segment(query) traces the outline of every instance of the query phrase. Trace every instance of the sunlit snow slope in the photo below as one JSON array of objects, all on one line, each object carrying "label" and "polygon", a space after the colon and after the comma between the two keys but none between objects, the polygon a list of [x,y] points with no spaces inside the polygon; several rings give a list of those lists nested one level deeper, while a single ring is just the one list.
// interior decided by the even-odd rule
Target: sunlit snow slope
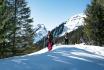
[{"label": "sunlit snow slope", "polygon": [[14,57],[5,59],[1,59],[0,62],[0,70],[104,70],[104,47],[95,46],[91,46],[80,44],[76,44],[78,45],[58,45],[56,46],[55,44],[52,51],[48,52],[47,48],[44,49],[37,52],[22,56]]}]

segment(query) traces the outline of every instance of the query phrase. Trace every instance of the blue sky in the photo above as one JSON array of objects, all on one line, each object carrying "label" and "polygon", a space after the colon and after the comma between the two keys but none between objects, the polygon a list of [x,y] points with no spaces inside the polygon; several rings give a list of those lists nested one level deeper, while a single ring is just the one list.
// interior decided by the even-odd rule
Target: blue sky
[{"label": "blue sky", "polygon": [[91,0],[28,0],[26,1],[30,3],[28,3],[31,10],[31,16],[34,20],[34,21],[33,25],[42,24],[44,24],[48,30],[52,30],[52,29],[60,24],[65,21],[73,15],[80,14],[78,13],[83,13],[83,12],[85,9],[87,4],[89,4]]}]

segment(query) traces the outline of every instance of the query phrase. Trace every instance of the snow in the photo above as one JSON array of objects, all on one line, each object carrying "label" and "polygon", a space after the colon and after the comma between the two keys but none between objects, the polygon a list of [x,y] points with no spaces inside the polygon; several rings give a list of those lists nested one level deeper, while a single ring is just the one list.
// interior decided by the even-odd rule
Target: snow
[{"label": "snow", "polygon": [[64,26],[63,33],[59,36],[63,36],[66,32],[70,32],[76,29],[80,26],[83,26],[84,24],[84,18],[87,16],[85,14],[81,13],[76,15],[75,15],[71,17],[67,20],[65,25]]},{"label": "snow", "polygon": [[59,44],[61,45],[54,45],[53,50],[49,52],[47,48],[45,48],[37,52],[29,54],[22,56],[13,57],[5,59],[1,59],[0,62],[0,69],[3,70],[104,70],[104,47],[94,46],[81,44],[71,45],[63,45]]},{"label": "snow", "polygon": [[45,36],[46,36],[48,32],[44,25],[45,24],[38,24],[38,25],[34,27],[35,36],[34,39],[34,43],[38,42],[39,41]]}]

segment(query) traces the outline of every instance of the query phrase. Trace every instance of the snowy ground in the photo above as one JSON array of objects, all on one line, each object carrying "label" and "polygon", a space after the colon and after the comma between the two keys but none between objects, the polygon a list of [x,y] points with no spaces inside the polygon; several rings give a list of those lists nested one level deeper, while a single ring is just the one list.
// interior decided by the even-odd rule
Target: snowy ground
[{"label": "snowy ground", "polygon": [[23,56],[18,57],[14,57],[6,59],[1,59],[0,62],[0,70],[104,70],[104,47],[92,46],[85,45],[81,44],[80,45],[76,44],[77,45],[60,45],[54,46],[53,50],[50,52],[47,51],[47,48],[44,49],[38,52],[30,54]]}]

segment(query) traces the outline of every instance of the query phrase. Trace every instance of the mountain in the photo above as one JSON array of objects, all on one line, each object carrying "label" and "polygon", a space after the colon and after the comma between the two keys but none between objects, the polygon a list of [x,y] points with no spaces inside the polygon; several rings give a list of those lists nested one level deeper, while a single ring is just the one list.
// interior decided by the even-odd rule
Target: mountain
[{"label": "mountain", "polygon": [[34,37],[34,43],[38,42],[39,41],[45,36],[46,36],[48,31],[47,31],[46,27],[42,24],[38,24],[38,25],[34,27],[35,36]]},{"label": "mountain", "polygon": [[[82,36],[83,34],[83,30],[82,32],[83,28],[84,27],[80,27],[84,25],[84,19],[86,16],[85,15],[81,13],[82,14],[78,14],[71,17],[66,21],[62,23],[51,31],[51,32],[53,35],[55,39],[53,40],[58,41],[54,43],[62,43],[64,39],[64,35],[67,31],[69,34],[70,45],[71,44],[78,43],[82,42],[80,40],[87,38]],[[44,41],[43,37],[47,34],[47,31],[43,24],[41,26],[40,24],[38,25],[37,26],[35,30],[36,32],[35,40],[35,44],[37,41],[39,47],[40,45],[42,47],[44,45]]]},{"label": "mountain", "polygon": [[37,52],[36,52],[22,56],[13,57],[5,59],[1,59],[0,62],[0,69],[3,70],[104,70],[104,47],[96,46],[92,46],[81,44],[78,44],[74,45],[58,45],[56,46],[55,44],[52,51],[48,52],[47,48],[45,48]]},{"label": "mountain", "polygon": [[67,31],[68,33],[76,29],[80,26],[83,26],[84,24],[84,19],[86,16],[85,15],[81,13],[82,14],[78,14],[71,17],[65,22],[64,22],[57,27],[52,30],[53,35],[57,37],[58,36],[63,36]]},{"label": "mountain", "polygon": [[54,28],[51,32],[52,33],[54,37],[58,37],[59,35],[63,33],[64,27],[65,24],[67,24],[63,22],[63,23],[58,26],[59,27]]},{"label": "mountain", "polygon": [[[78,14],[76,15],[75,15],[71,17],[66,21],[62,23],[51,31],[51,32],[53,35],[54,39],[54,43],[57,43],[55,44],[60,43],[64,43],[64,35],[67,31],[68,33],[69,39],[69,41],[70,39],[69,44],[81,43],[83,40],[84,43],[88,41],[87,40],[86,38],[88,37],[84,36],[83,29],[85,28],[83,27],[84,23],[84,18],[87,17],[83,14]],[[43,46],[45,42],[44,39],[46,38],[42,39],[37,43],[38,46],[43,47]]]},{"label": "mountain", "polygon": [[84,31],[84,18],[87,16],[85,14],[81,13],[82,14],[78,14],[71,17],[66,21],[61,24],[57,27],[52,30],[52,33],[54,37],[54,40],[56,44],[60,43],[64,44],[64,36],[67,31],[68,34],[69,44],[74,44],[78,43],[76,44],[82,43],[86,43],[87,45],[88,41],[88,37],[84,34],[83,29]]},{"label": "mountain", "polygon": [[83,26],[84,24],[84,19],[86,16],[85,15],[81,13],[82,14],[78,14],[73,16],[67,20],[65,25],[64,26],[63,32],[62,35],[66,32],[70,32],[76,29],[80,26]]}]

